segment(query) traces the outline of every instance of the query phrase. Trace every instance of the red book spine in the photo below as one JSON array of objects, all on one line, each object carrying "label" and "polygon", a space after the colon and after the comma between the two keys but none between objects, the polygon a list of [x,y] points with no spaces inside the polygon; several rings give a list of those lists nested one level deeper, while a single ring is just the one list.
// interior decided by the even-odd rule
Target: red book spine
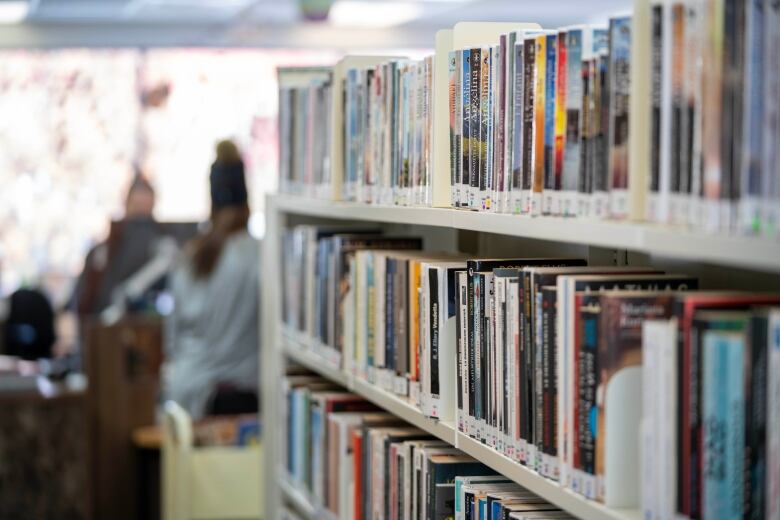
[{"label": "red book spine", "polygon": [[352,433],[352,438],[354,474],[354,512],[353,516],[354,520],[362,520],[362,514],[361,499],[363,494],[362,489],[362,433],[359,429]]}]

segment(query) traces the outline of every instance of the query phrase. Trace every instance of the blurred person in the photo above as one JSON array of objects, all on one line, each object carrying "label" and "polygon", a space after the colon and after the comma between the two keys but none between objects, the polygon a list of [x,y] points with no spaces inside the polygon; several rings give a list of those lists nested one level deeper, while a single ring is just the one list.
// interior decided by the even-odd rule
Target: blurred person
[{"label": "blurred person", "polygon": [[210,178],[211,209],[210,228],[191,243],[179,265],[171,275],[170,286],[175,308],[166,321],[166,353],[165,388],[166,398],[175,400],[196,419],[208,415],[251,413],[258,411],[258,389],[259,242],[250,236],[247,229],[249,210],[243,162],[235,145],[229,141],[222,141],[217,145],[215,162],[211,165]]},{"label": "blurred person", "polygon": [[[82,318],[100,313],[111,304],[116,288],[135,273],[154,256],[155,243],[160,234],[159,227],[153,216],[155,201],[155,191],[147,179],[137,172],[127,192],[125,203],[125,217],[121,220],[112,222],[108,238],[91,249],[86,257],[83,270],[77,281],[71,307]],[[132,233],[127,232],[132,227]]]},{"label": "blurred person", "polygon": [[11,294],[7,301],[3,302],[0,314],[0,321],[2,328],[1,354],[18,357],[27,360],[34,360],[52,357],[52,348],[56,340],[54,310],[47,296],[38,289],[19,289]]}]

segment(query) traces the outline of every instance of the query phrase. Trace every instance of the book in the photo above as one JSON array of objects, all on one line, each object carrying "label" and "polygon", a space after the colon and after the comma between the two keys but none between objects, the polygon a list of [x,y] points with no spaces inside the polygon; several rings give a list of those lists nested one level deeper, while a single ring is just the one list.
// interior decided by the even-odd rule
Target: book
[{"label": "book", "polygon": [[609,93],[609,119],[607,124],[609,139],[609,157],[608,162],[610,185],[610,215],[616,218],[627,218],[629,211],[628,199],[629,181],[628,165],[629,161],[629,108],[631,53],[631,17],[610,18],[609,29]]},{"label": "book", "polygon": [[744,401],[743,362],[745,337],[743,333],[712,329],[704,331],[702,349],[702,365],[703,387],[702,391],[703,451],[703,482],[702,515],[722,515],[732,518],[740,518],[743,513],[743,491],[742,487],[744,452]]}]

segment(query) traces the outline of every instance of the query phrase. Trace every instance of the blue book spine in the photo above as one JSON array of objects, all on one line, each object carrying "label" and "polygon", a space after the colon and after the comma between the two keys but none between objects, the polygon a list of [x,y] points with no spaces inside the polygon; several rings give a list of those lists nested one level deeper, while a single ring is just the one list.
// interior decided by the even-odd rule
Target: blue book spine
[{"label": "blue book spine", "polygon": [[395,277],[396,267],[395,259],[387,258],[386,262],[385,291],[385,368],[391,369],[395,369],[394,342],[395,331],[394,292],[393,290],[394,286],[393,281]]},{"label": "blue book spine", "polygon": [[[554,171],[555,120],[556,104],[557,38],[557,34],[551,34],[546,37],[546,65],[545,90],[546,94],[545,101],[545,122],[544,145],[544,190],[555,190]],[[547,206],[544,210],[549,213],[551,209],[548,201],[549,193],[544,195],[544,199]]]},{"label": "blue book spine", "polygon": [[710,330],[704,333],[703,372],[703,418],[704,424],[703,447],[704,466],[703,499],[703,518],[734,519],[741,519],[743,514],[744,440],[744,400],[743,377],[744,336],[726,331]]},{"label": "blue book spine", "polygon": [[373,255],[367,252],[366,265],[367,302],[366,309],[367,337],[366,343],[367,347],[366,358],[366,363],[368,367],[374,367],[375,329],[375,316],[376,312],[375,307],[375,283]]}]

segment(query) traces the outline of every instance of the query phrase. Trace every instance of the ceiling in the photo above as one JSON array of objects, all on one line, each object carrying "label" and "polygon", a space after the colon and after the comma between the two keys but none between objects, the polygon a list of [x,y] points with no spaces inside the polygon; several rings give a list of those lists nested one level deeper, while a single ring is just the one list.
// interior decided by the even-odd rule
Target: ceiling
[{"label": "ceiling", "polygon": [[[170,46],[193,45],[216,46],[323,47],[349,49],[399,47],[432,47],[434,31],[461,21],[535,21],[546,27],[557,27],[576,23],[603,22],[609,15],[625,11],[632,6],[631,0],[334,0],[191,0],[29,0],[29,13],[24,23],[0,27],[0,47],[43,48],[69,46]],[[328,21],[307,21],[302,15],[301,5],[323,4],[333,2]]]}]

